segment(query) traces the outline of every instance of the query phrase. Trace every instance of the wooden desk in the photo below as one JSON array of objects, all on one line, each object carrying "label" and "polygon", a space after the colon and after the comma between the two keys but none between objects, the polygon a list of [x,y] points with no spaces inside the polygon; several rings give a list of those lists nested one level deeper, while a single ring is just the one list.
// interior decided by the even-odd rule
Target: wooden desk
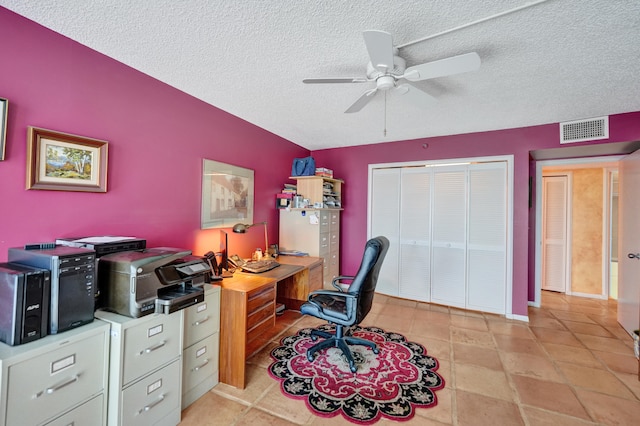
[{"label": "wooden desk", "polygon": [[275,315],[276,299],[291,309],[298,309],[306,299],[310,290],[322,287],[323,258],[282,256],[277,259],[281,266],[260,274],[255,274],[236,272],[232,278],[226,278],[220,282],[221,290],[219,381],[241,389],[245,388],[245,363],[248,356],[247,347],[267,330],[275,326]]},{"label": "wooden desk", "polygon": [[289,265],[296,265],[303,268],[300,272],[279,281],[277,288],[277,299],[279,303],[284,303],[287,309],[299,310],[301,305],[306,302],[310,291],[318,290],[323,287],[323,258],[315,257],[280,256],[277,260],[282,266]]}]

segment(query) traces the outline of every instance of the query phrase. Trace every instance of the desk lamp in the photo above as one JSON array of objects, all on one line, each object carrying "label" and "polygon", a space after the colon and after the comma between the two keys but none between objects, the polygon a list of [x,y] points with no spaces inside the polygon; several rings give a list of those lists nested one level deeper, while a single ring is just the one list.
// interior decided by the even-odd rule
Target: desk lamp
[{"label": "desk lamp", "polygon": [[267,223],[266,221],[260,222],[252,224],[246,224],[238,223],[233,226],[233,233],[246,233],[247,230],[252,227],[260,224],[264,225],[265,241],[265,249],[263,253],[263,257],[270,258],[268,241],[267,230]]}]

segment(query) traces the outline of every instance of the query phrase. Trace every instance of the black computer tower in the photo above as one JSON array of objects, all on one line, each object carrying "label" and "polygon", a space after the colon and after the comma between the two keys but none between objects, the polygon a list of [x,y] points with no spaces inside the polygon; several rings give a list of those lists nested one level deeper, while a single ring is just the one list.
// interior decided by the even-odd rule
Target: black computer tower
[{"label": "black computer tower", "polygon": [[94,309],[95,301],[94,292],[96,276],[95,267],[95,250],[61,246],[48,249],[37,249],[9,248],[8,257],[11,262],[50,270],[51,277],[48,334],[56,334],[92,322],[94,318]]},{"label": "black computer tower", "polygon": [[50,272],[45,269],[10,263],[0,263],[0,341],[11,346],[27,343],[41,338],[47,335],[48,329],[48,322],[50,279]]}]

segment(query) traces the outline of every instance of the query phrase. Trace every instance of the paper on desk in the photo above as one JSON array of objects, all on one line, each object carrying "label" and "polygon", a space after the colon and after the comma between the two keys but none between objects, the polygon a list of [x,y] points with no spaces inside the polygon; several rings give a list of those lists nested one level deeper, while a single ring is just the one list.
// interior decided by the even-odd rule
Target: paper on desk
[{"label": "paper on desk", "polygon": [[98,243],[107,243],[112,242],[132,239],[136,239],[136,237],[109,236],[104,236],[100,237],[87,237],[75,240],[72,242],[83,243],[91,243],[95,244]]}]

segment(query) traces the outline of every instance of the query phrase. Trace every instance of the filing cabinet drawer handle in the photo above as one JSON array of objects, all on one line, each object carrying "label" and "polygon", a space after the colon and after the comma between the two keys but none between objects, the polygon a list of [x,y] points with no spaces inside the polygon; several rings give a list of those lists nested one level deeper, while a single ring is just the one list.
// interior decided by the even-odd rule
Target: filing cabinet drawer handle
[{"label": "filing cabinet drawer handle", "polygon": [[207,316],[201,320],[197,321],[196,320],[193,324],[194,326],[198,326],[208,321],[210,318],[211,317]]},{"label": "filing cabinet drawer handle", "polygon": [[57,391],[79,380],[79,375],[74,375],[67,380],[52,387],[48,388],[43,391],[38,392],[34,397],[34,399],[42,396],[46,394],[52,394]]},{"label": "filing cabinet drawer handle", "polygon": [[147,354],[152,352],[165,346],[166,344],[167,343],[163,340],[155,345],[147,348],[139,352],[139,355]]},{"label": "filing cabinet drawer handle", "polygon": [[144,407],[140,410],[138,411],[138,415],[144,412],[150,411],[152,409],[160,403],[165,399],[165,397],[162,393],[156,401]]},{"label": "filing cabinet drawer handle", "polygon": [[200,365],[193,368],[192,371],[198,371],[204,367],[209,364],[210,360],[209,359],[205,359],[205,361]]}]

